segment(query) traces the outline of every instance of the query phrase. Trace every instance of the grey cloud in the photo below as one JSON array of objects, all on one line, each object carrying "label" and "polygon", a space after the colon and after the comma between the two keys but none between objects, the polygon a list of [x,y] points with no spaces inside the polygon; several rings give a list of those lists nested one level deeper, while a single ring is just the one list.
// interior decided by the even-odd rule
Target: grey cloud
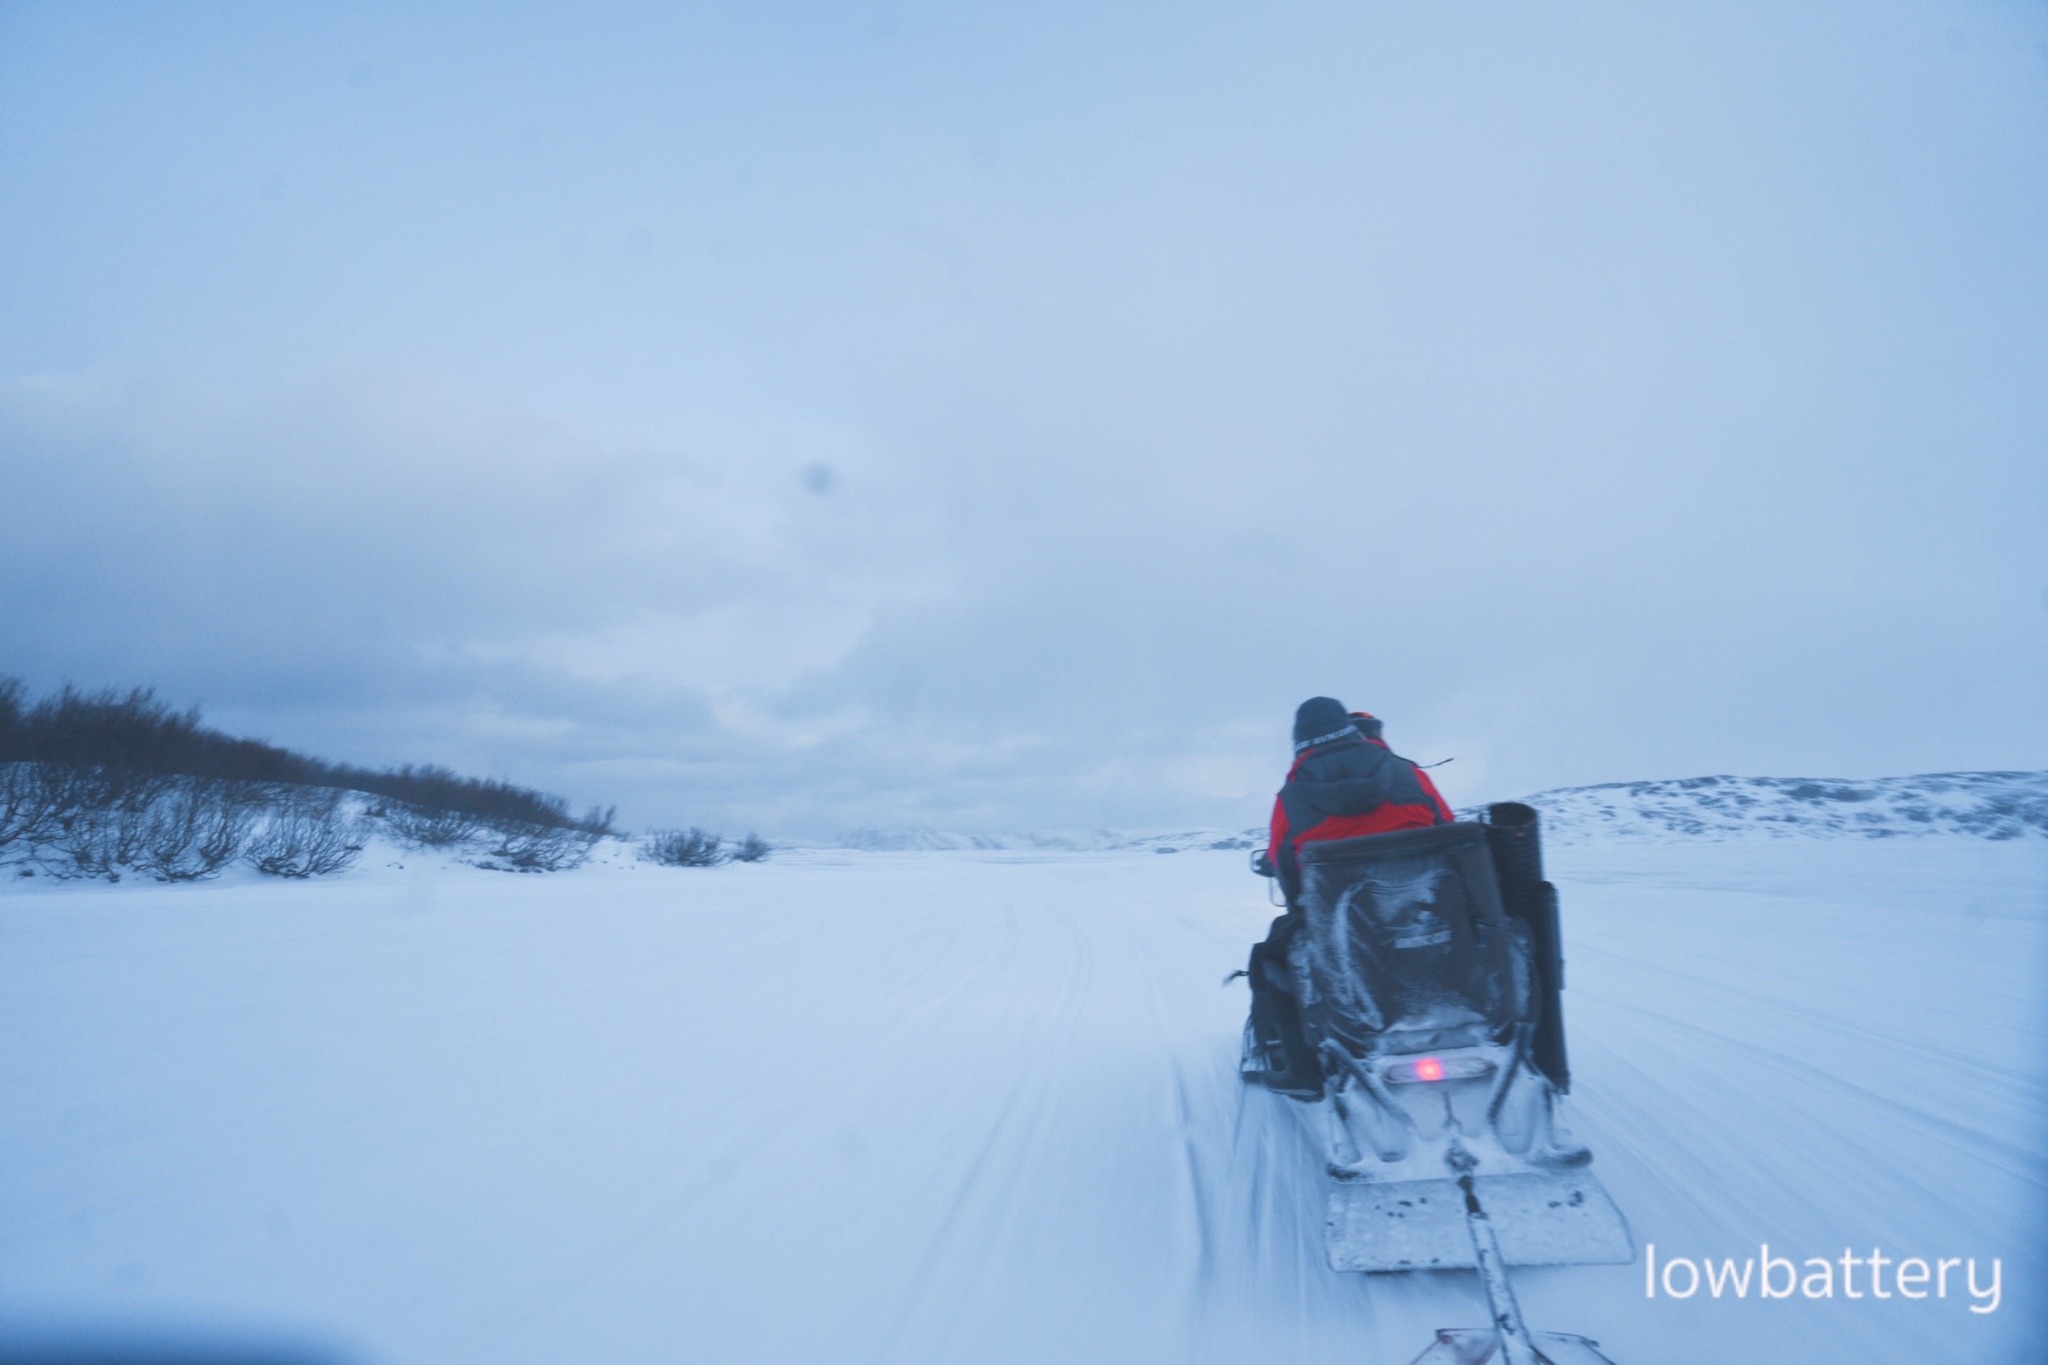
[{"label": "grey cloud", "polygon": [[[624,805],[629,820],[709,820],[803,834],[894,822],[996,827],[1244,821],[1274,782],[1292,704],[1321,691],[1373,708],[1461,801],[1577,782],[1715,771],[1860,773],[2048,763],[2039,528],[2048,518],[2047,278],[2033,208],[2047,192],[2024,13],[1973,23],[1971,51],[1951,54],[1933,6],[1421,10],[1308,4],[1157,19],[1104,11],[906,10],[886,45],[844,22],[622,6],[591,19],[275,15],[232,32],[185,20],[172,62],[119,26],[94,33],[98,66],[0,56],[3,97],[62,133],[56,161],[0,146],[0,251],[34,266],[0,282],[0,425],[11,494],[0,508],[0,667],[50,682],[153,682],[227,723],[360,762],[441,761]],[[69,21],[20,11],[18,55]],[[334,54],[374,54],[375,81],[348,89]],[[290,193],[262,206],[247,186],[285,166]]]}]

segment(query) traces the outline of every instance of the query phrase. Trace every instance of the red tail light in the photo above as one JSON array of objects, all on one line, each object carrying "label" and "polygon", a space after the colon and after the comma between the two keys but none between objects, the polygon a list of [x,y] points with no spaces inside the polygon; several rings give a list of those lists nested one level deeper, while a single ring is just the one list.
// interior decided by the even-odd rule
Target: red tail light
[{"label": "red tail light", "polygon": [[1389,1084],[1431,1083],[1453,1080],[1475,1079],[1492,1074],[1496,1068],[1491,1060],[1481,1056],[1464,1055],[1448,1057],[1428,1056],[1392,1063],[1385,1068],[1382,1076]]}]

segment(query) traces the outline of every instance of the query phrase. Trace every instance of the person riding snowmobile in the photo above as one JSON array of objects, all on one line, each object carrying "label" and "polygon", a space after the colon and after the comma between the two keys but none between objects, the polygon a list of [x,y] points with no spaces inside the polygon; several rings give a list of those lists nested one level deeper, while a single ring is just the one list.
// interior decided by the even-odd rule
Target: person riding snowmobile
[{"label": "person riding snowmobile", "polygon": [[1250,1008],[1238,1067],[1243,1081],[1275,1091],[1318,1149],[1325,1169],[1325,1249],[1332,1270],[1370,1272],[1479,1268],[1494,1321],[1488,1329],[1442,1332],[1417,1365],[1490,1360],[1607,1363],[1584,1339],[1544,1333],[1537,1351],[1505,1275],[1508,1265],[1625,1264],[1635,1256],[1634,1233],[1591,1169],[1592,1151],[1571,1132],[1562,1106],[1571,1084],[1562,1017],[1563,957],[1556,886],[1543,878],[1539,810],[1523,802],[1493,802],[1469,820],[1456,819],[1423,771],[1387,749],[1376,718],[1317,696],[1296,711],[1293,764],[1274,806],[1270,842],[1254,866],[1283,887],[1287,909],[1249,956]]},{"label": "person riding snowmobile", "polygon": [[1382,738],[1382,723],[1367,712],[1348,712],[1335,698],[1317,697],[1300,704],[1294,720],[1294,761],[1274,804],[1267,857],[1291,903],[1299,889],[1299,847],[1312,839],[1339,839],[1453,822],[1454,816],[1425,771],[1392,753]]},{"label": "person riding snowmobile", "polygon": [[1367,712],[1348,712],[1339,700],[1316,696],[1298,706],[1293,725],[1294,760],[1273,807],[1270,842],[1257,870],[1279,880],[1287,905],[1287,913],[1275,918],[1266,939],[1253,947],[1246,972],[1252,992],[1251,1026],[1258,1054],[1267,1060],[1260,1079],[1273,1090],[1304,1098],[1322,1094],[1322,1072],[1302,1033],[1288,948],[1301,925],[1299,852],[1303,843],[1451,823],[1455,818],[1425,771],[1391,751],[1382,738],[1382,723]]}]

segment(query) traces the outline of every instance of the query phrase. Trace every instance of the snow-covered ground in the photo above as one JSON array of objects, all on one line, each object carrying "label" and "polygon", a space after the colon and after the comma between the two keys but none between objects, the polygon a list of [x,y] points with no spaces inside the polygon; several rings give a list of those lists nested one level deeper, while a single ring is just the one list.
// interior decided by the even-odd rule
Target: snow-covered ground
[{"label": "snow-covered ground", "polygon": [[[1335,1275],[1322,1263],[1318,1159],[1278,1100],[1235,1080],[1244,986],[1219,984],[1272,915],[1239,850],[1189,847],[1173,858],[1128,851],[793,852],[762,865],[670,871],[612,855],[573,873],[525,877],[380,855],[329,881],[114,887],[16,882],[0,899],[0,1345],[183,1332],[224,1342],[299,1343],[303,1360],[364,1362],[1317,1362],[1406,1365],[1440,1328],[1484,1321],[1471,1274]],[[1566,919],[1574,1121],[1639,1237],[1665,1258],[1883,1255],[2001,1262],[1998,1310],[1974,1314],[1955,1267],[1946,1299],[1645,1299],[1643,1265],[1517,1271],[1531,1325],[1594,1336],[1617,1363],[2017,1361],[2048,1338],[2048,842],[1956,839],[1589,843],[1552,851]]]}]

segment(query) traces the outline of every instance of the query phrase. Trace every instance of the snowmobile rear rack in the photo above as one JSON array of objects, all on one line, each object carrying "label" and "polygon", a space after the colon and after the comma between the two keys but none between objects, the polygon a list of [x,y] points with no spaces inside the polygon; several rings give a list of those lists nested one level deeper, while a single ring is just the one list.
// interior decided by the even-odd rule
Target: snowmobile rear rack
[{"label": "snowmobile rear rack", "polygon": [[1487,1209],[1496,1215],[1500,1256],[1507,1265],[1626,1264],[1635,1253],[1625,1221],[1601,1184],[1584,1170],[1561,1173],[1534,1172],[1393,1183],[1339,1183],[1329,1195],[1327,1241],[1332,1269],[1369,1272],[1471,1268],[1479,1264],[1465,1225],[1464,1186],[1475,1186]]}]

